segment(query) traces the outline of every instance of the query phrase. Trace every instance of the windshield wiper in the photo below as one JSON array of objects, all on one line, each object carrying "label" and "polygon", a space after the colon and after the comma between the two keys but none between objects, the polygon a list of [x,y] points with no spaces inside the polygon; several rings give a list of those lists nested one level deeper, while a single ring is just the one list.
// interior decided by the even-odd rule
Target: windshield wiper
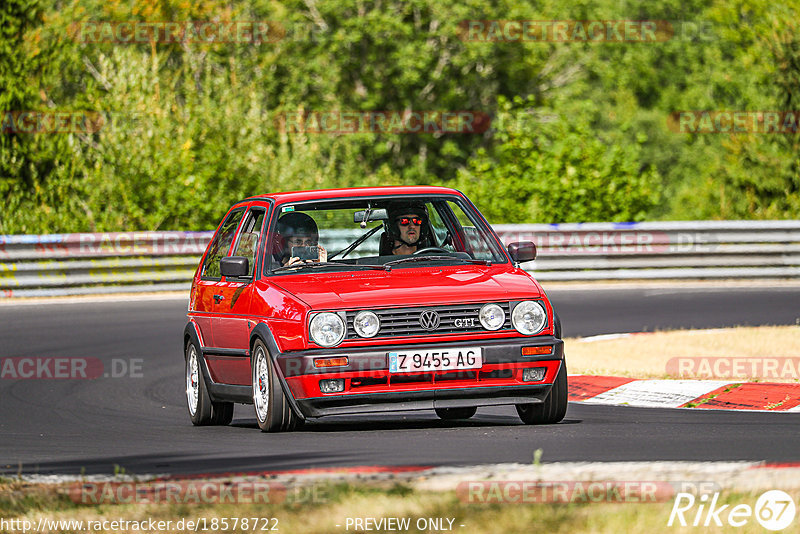
[{"label": "windshield wiper", "polygon": [[313,262],[307,263],[297,263],[289,265],[286,265],[272,269],[271,272],[276,272],[299,268],[307,268],[336,267],[342,267],[365,270],[379,270],[390,271],[392,266],[386,265],[358,264],[352,264],[332,262]]},{"label": "windshield wiper", "polygon": [[387,265],[373,264],[334,264],[338,265],[365,270],[378,270],[391,271],[391,266]]},{"label": "windshield wiper", "polygon": [[464,258],[456,256],[432,255],[421,255],[417,256],[413,256],[405,258],[402,258],[388,262],[384,265],[390,266],[408,262],[433,261],[460,261],[474,264],[487,265],[487,266],[492,264],[489,260],[484,260],[468,258]]},{"label": "windshield wiper", "polygon": [[378,225],[358,238],[351,244],[347,247],[329,256],[329,260],[341,254],[342,254],[342,258],[346,257],[349,253],[370,237],[375,234],[378,230],[383,228],[383,225]]}]

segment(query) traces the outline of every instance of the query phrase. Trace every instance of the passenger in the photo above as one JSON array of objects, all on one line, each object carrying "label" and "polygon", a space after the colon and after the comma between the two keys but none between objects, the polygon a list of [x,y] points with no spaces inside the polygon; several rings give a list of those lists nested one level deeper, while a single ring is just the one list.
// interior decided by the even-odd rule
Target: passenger
[{"label": "passenger", "polygon": [[[327,262],[327,251],[318,244],[318,229],[314,220],[305,213],[297,212],[290,212],[280,217],[277,224],[276,238],[277,252],[274,258],[283,265],[291,265],[305,261],[310,262]],[[291,247],[317,247],[319,254],[318,260],[302,260],[298,257],[291,257]]]},{"label": "passenger", "polygon": [[423,203],[415,202],[400,203],[390,206],[387,211],[388,218],[389,238],[391,245],[391,254],[398,255],[405,255],[412,254],[426,247],[427,222],[428,216],[427,209]]}]

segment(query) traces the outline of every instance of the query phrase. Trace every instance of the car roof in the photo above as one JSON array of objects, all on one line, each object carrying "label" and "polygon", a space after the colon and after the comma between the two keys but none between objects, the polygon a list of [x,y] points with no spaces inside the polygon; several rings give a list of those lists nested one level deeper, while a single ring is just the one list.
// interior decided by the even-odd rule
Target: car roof
[{"label": "car roof", "polygon": [[365,187],[315,190],[283,192],[252,196],[242,201],[261,200],[273,200],[277,203],[294,202],[300,201],[349,197],[361,197],[391,195],[455,195],[463,196],[460,192],[451,188],[436,186],[384,186],[380,187]]}]

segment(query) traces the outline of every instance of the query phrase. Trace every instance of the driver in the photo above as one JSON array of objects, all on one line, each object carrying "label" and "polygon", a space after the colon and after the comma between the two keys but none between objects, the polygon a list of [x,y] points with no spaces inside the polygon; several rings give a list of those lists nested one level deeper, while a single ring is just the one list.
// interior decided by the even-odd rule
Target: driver
[{"label": "driver", "polygon": [[392,205],[387,211],[390,240],[394,239],[390,253],[397,255],[405,255],[412,254],[424,247],[424,234],[427,227],[428,214],[425,205],[420,202],[405,202]]},{"label": "driver", "polygon": [[[283,265],[291,265],[304,262],[327,262],[327,251],[318,244],[318,229],[316,223],[309,215],[299,212],[290,212],[280,217],[277,224],[276,238],[277,252],[274,257]],[[317,247],[319,255],[319,260],[302,260],[297,257],[291,257],[291,247]]]}]

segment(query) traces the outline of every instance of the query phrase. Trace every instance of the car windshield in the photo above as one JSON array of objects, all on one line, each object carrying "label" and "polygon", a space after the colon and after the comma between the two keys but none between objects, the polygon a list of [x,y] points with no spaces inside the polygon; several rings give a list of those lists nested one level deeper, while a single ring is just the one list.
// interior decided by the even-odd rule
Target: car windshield
[{"label": "car windshield", "polygon": [[267,252],[268,272],[282,275],[299,273],[383,267],[388,271],[394,268],[418,268],[438,264],[444,265],[504,263],[508,261],[492,232],[470,204],[456,196],[429,197],[396,196],[392,197],[370,197],[340,200],[318,200],[279,205],[276,214],[277,219],[270,226],[272,233],[268,241],[272,245]]}]

